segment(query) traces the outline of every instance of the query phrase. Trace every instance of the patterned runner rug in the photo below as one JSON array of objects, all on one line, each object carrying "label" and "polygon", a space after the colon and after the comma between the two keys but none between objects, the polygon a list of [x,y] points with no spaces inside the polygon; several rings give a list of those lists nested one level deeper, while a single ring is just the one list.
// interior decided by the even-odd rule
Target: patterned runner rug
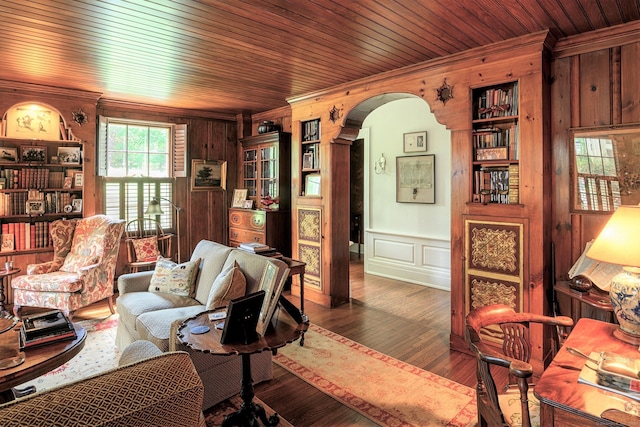
[{"label": "patterned runner rug", "polygon": [[378,352],[311,323],[302,347],[296,344],[279,349],[274,361],[285,369],[347,406],[357,411],[378,424],[385,426],[474,426],[477,420],[475,390],[398,360]]}]

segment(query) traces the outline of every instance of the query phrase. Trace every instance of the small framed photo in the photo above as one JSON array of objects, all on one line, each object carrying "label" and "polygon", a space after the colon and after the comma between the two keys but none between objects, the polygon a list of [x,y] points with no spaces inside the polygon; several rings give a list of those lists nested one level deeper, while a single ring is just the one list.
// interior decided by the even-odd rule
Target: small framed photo
[{"label": "small framed photo", "polygon": [[253,205],[254,201],[252,200],[245,200],[242,207],[246,209],[253,209]]},{"label": "small framed photo", "polygon": [[57,156],[60,164],[65,165],[79,165],[81,162],[81,147],[72,147],[66,146],[64,147],[58,147]]},{"label": "small framed photo", "polygon": [[25,209],[26,213],[30,215],[37,214],[43,214],[45,213],[45,209],[44,200],[27,200],[26,203]]},{"label": "small framed photo", "polygon": [[47,156],[47,147],[43,146],[21,146],[20,157],[21,162],[29,163],[34,162],[42,163],[46,162]]},{"label": "small framed photo", "polygon": [[72,211],[72,212],[77,213],[81,213],[82,211],[82,199],[75,199],[71,201]]},{"label": "small framed photo", "polygon": [[2,252],[6,252],[13,251],[14,249],[14,234],[4,233],[1,236],[1,247],[0,251]]},{"label": "small framed photo", "polygon": [[18,161],[18,153],[17,148],[9,147],[0,147],[0,163],[14,163]]},{"label": "small framed photo", "polygon": [[235,189],[234,192],[232,203],[232,207],[235,208],[243,208],[248,193],[248,189]]},{"label": "small framed photo", "polygon": [[64,189],[71,189],[73,185],[73,177],[71,176],[66,176],[68,177],[64,177],[63,188]]},{"label": "small framed photo", "polygon": [[400,203],[422,203],[435,204],[435,154],[430,155],[406,156],[396,158],[396,201]]},{"label": "small framed photo", "polygon": [[313,169],[313,153],[309,152],[303,154],[303,167],[302,165],[303,170]]},{"label": "small framed photo", "polygon": [[191,177],[191,191],[226,190],[226,180],[227,162],[220,160],[212,160],[192,159]]},{"label": "small framed photo", "polygon": [[73,187],[76,188],[82,188],[83,186],[83,172],[81,171],[77,171],[73,173]]},{"label": "small framed photo", "polygon": [[427,132],[425,131],[418,132],[404,133],[404,140],[403,150],[405,153],[418,152],[427,152]]}]

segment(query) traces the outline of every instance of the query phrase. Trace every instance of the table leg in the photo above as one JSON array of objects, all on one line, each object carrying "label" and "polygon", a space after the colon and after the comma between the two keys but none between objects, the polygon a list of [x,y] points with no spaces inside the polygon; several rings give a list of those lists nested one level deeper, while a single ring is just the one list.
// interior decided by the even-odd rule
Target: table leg
[{"label": "table leg", "polygon": [[221,425],[223,427],[231,426],[248,427],[259,426],[257,416],[264,426],[276,426],[279,422],[279,417],[276,413],[267,418],[264,408],[260,405],[253,402],[254,394],[253,381],[251,375],[251,371],[250,354],[242,354],[242,379],[240,395],[243,402],[240,409],[236,412],[225,417]]},{"label": "table leg", "polygon": [[5,277],[0,278],[0,312],[2,312],[6,311],[5,308],[5,303],[6,299],[5,292],[5,279],[9,276],[5,276]]},{"label": "table leg", "polygon": [[[299,273],[300,283],[300,310],[302,317],[303,322],[307,323],[309,320],[307,315],[305,314],[304,309],[304,271],[303,271]],[[305,332],[302,332],[299,344],[301,346],[305,345],[304,344],[305,336]]]}]

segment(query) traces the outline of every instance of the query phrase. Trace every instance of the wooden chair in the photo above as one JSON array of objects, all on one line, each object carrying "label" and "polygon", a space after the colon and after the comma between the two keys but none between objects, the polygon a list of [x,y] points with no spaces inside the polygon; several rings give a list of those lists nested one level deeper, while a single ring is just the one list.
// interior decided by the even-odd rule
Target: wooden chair
[{"label": "wooden chair", "polygon": [[173,234],[165,233],[158,221],[148,218],[130,220],[125,227],[125,237],[127,248],[128,263],[127,265],[129,272],[136,272],[154,268],[158,255],[166,258],[171,258],[172,254],[172,246]]},{"label": "wooden chair", "polygon": [[[529,362],[531,354],[531,347],[529,326],[534,323],[553,326],[553,331],[557,332],[557,327],[570,328],[573,324],[573,319],[564,316],[552,317],[527,313],[516,313],[511,307],[495,304],[476,309],[467,315],[465,336],[467,344],[477,358],[477,395],[478,423],[479,427],[494,426],[509,426],[520,425],[527,427],[533,426],[532,420],[536,420],[539,426],[539,404],[529,389],[533,369]],[[491,365],[508,369],[510,384],[518,387],[507,386],[506,392],[499,394],[491,370]],[[490,340],[489,335],[496,339]]]}]

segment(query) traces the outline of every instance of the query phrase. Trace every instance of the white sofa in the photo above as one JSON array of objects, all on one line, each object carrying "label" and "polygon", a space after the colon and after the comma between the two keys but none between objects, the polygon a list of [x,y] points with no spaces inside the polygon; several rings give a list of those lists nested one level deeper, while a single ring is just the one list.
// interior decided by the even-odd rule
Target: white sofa
[{"label": "white sofa", "polygon": [[[179,343],[175,338],[176,328],[184,319],[194,316],[206,310],[206,304],[212,284],[220,272],[237,261],[246,279],[248,294],[259,290],[262,276],[265,267],[269,262],[277,267],[278,278],[288,274],[288,269],[285,263],[279,260],[249,253],[210,241],[203,240],[198,243],[191,256],[191,260],[201,259],[197,280],[195,298],[185,297],[165,293],[149,292],[148,288],[153,272],[149,271],[121,275],[118,280],[119,295],[116,301],[117,311],[120,317],[116,338],[116,345],[122,350],[135,340],[146,340],[152,342],[163,351],[183,350],[189,353],[205,387],[203,410],[208,408],[238,393],[241,386],[241,356],[219,356],[195,351]],[[251,356],[252,377],[255,383],[270,379],[272,375],[271,352],[262,352]]]}]

